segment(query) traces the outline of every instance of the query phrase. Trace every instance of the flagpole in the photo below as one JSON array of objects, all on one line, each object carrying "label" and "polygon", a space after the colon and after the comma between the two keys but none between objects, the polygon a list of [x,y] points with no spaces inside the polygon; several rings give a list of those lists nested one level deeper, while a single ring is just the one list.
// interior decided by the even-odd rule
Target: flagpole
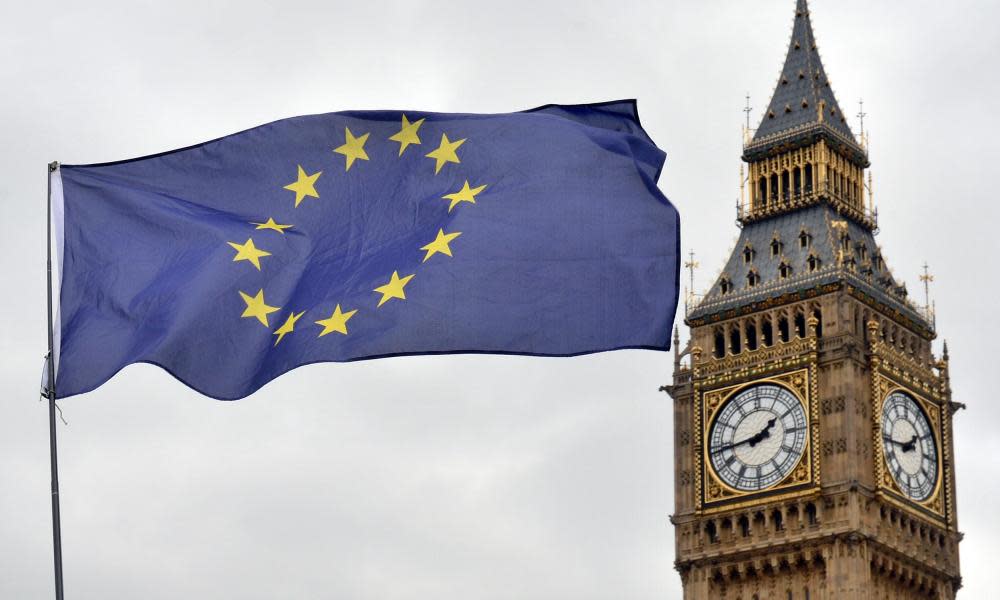
[{"label": "flagpole", "polygon": [[51,176],[59,167],[58,161],[48,164],[47,175],[47,297],[48,321],[48,371],[47,394],[49,405],[49,425],[52,515],[54,564],[55,594],[57,600],[63,600],[63,585],[60,514],[56,436],[56,405],[53,317],[52,252],[52,201]]}]

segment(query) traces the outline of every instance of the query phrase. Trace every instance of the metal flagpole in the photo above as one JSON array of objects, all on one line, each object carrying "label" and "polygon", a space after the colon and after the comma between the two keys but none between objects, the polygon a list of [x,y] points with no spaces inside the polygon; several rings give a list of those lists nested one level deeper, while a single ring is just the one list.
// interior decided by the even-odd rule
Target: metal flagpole
[{"label": "metal flagpole", "polygon": [[47,297],[48,317],[48,370],[47,395],[49,403],[49,424],[52,514],[55,586],[56,600],[63,600],[63,585],[60,514],[56,432],[56,405],[54,347],[52,289],[52,221],[51,176],[59,167],[58,161],[48,164],[47,177]]}]

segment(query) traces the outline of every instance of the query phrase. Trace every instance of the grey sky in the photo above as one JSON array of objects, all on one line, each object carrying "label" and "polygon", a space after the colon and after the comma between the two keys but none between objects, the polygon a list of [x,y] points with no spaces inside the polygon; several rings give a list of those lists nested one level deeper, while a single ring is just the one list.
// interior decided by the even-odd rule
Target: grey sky
[{"label": "grey sky", "polygon": [[[68,427],[59,427],[67,593],[71,598],[348,598],[352,599],[495,598],[681,598],[673,558],[670,401],[655,390],[670,377],[670,354],[631,351],[568,359],[469,356],[410,358],[306,367],[278,379],[250,398],[229,404],[200,397],[155,367],[133,365],[95,392],[64,402]],[[53,159],[69,163],[115,160],[185,146],[287,116],[348,109],[403,108],[438,111],[505,112],[552,102],[574,103],[636,97],[647,132],[669,153],[660,186],[681,210],[683,246],[699,253],[699,286],[710,284],[734,240],[743,97],[749,91],[756,121],[780,72],[795,2],[354,2],[3,2],[0,6],[0,197],[2,201],[0,383],[0,598],[48,597],[52,589],[46,410],[34,401],[44,347],[44,165]],[[950,343],[955,400],[969,404],[956,422],[964,590],[959,597],[988,598],[1000,529],[992,506],[1000,495],[998,403],[988,394],[995,371],[998,217],[991,186],[1000,158],[995,61],[1000,52],[1000,6],[993,2],[886,2],[814,0],[811,5],[820,50],[842,107],[851,115],[863,95],[886,261],[920,300],[919,266],[931,263],[940,332]]]}]

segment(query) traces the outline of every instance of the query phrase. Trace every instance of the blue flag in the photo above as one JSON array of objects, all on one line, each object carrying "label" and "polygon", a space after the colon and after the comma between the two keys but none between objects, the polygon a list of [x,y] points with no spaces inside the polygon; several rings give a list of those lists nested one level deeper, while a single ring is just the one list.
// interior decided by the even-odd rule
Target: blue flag
[{"label": "blue flag", "polygon": [[667,349],[678,293],[679,221],[677,212],[655,185],[665,156],[642,130],[632,101],[577,106],[548,106],[520,113],[487,115],[381,111],[344,112],[286,119],[184,149],[114,163],[62,166],[51,175],[59,267],[56,332],[56,391],[60,399],[95,389],[129,363],[157,364],[199,392],[220,399],[240,399],[296,366],[325,361],[347,361],[398,355],[472,352],[563,356],[625,348]]}]

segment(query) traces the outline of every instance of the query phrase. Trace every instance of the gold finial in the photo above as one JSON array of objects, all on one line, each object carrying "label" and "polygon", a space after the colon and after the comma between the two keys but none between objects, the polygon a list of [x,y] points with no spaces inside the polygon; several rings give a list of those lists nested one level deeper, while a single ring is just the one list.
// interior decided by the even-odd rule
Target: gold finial
[{"label": "gold finial", "polygon": [[870,213],[874,214],[873,190],[872,185],[872,175],[870,169],[868,172],[868,183],[867,190],[868,188],[869,210]]},{"label": "gold finial", "polygon": [[740,216],[742,217],[746,210],[747,205],[745,191],[745,182],[743,166],[741,161],[740,166],[739,178],[740,180]]}]

